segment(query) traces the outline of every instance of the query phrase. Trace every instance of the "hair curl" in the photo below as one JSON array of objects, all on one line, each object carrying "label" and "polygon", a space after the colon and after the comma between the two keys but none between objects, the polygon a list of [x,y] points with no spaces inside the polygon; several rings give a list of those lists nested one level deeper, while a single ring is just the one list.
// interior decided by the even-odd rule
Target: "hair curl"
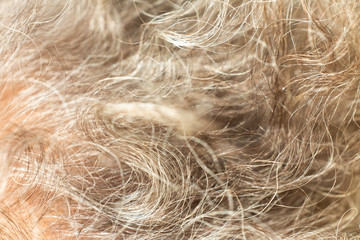
[{"label": "hair curl", "polygon": [[355,238],[360,235],[359,223],[360,123],[360,91],[359,87],[360,71],[360,2],[356,0],[164,0],[8,0],[0,2],[0,158],[0,239],[144,239],[148,240],[189,239],[312,239]]}]

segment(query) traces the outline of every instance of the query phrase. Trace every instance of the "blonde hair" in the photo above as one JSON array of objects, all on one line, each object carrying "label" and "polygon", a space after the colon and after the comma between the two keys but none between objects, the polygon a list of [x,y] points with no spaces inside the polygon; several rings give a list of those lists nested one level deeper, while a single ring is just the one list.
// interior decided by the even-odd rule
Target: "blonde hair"
[{"label": "blonde hair", "polygon": [[359,235],[359,199],[360,141],[359,86],[360,47],[359,18],[360,2],[353,0],[252,0],[170,0],[66,0],[41,0],[27,1],[18,0],[0,2],[0,57],[0,162],[0,239],[7,239],[315,239],[351,238]]}]

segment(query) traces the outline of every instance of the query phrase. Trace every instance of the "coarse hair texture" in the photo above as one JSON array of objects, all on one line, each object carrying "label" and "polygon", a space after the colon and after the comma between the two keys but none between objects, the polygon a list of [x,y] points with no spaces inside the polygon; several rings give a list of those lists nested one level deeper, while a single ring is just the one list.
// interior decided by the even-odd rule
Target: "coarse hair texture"
[{"label": "coarse hair texture", "polygon": [[203,239],[354,239],[360,236],[360,87],[360,2],[355,0],[56,0],[2,0],[0,7],[0,240],[47,239],[158,240]]}]

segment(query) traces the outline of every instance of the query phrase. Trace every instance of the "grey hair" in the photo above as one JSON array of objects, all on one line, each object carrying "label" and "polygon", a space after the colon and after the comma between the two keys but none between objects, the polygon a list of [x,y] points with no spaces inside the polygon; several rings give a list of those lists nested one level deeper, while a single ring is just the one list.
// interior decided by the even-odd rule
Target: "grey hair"
[{"label": "grey hair", "polygon": [[360,42],[359,24],[360,2],[339,0],[192,0],[66,0],[9,0],[0,2],[0,159],[0,239],[154,239],[313,239],[354,238],[359,235],[359,203],[360,137],[359,90]]}]

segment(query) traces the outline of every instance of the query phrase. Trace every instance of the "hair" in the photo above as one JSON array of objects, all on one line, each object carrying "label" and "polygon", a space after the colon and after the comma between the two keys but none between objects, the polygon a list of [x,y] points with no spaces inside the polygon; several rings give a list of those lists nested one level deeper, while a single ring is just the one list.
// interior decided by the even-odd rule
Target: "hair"
[{"label": "hair", "polygon": [[8,0],[0,2],[0,235],[0,239],[135,239],[157,240],[182,239],[349,239],[359,237],[360,131],[360,31],[360,2],[356,0],[130,0]]}]

